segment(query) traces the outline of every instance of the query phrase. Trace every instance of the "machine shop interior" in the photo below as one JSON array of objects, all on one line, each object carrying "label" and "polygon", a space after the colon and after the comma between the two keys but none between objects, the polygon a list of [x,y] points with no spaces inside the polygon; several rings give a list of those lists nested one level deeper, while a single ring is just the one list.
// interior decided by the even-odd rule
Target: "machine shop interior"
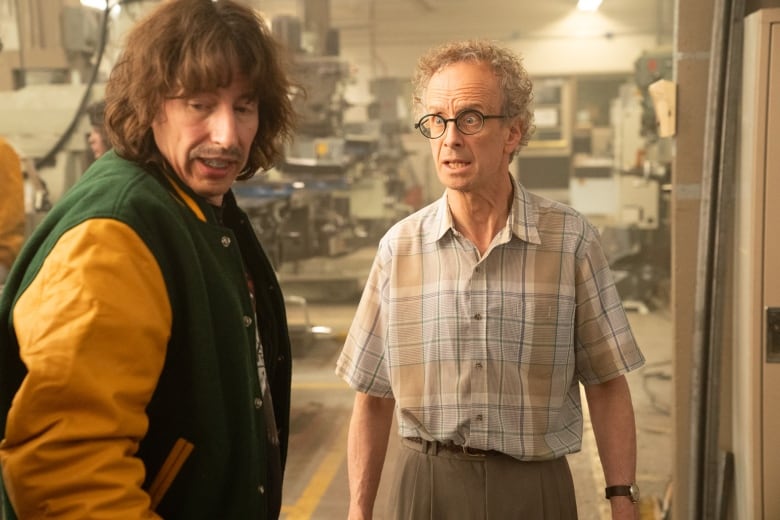
[{"label": "machine shop interior", "polygon": [[[284,292],[293,344],[293,392],[290,451],[284,486],[283,519],[345,519],[347,510],[346,437],[354,393],[333,372],[380,237],[393,223],[442,196],[428,143],[414,128],[410,77],[418,57],[429,47],[453,38],[498,39],[521,54],[534,83],[535,134],[510,165],[511,173],[529,190],[564,203],[584,214],[597,227],[625,308],[647,364],[628,376],[636,415],[638,442],[637,482],[642,490],[642,519],[709,518],[689,513],[708,506],[695,485],[700,476],[689,466],[702,463],[693,453],[701,445],[690,425],[710,406],[724,410],[717,443],[734,457],[716,494],[727,518],[780,518],[780,504],[770,491],[743,496],[746,481],[764,490],[768,477],[780,474],[779,460],[757,469],[754,459],[771,460],[770,452],[743,454],[745,439],[761,440],[765,434],[737,424],[736,413],[744,403],[764,403],[762,390],[739,392],[752,372],[725,375],[719,403],[693,411],[701,372],[697,370],[702,249],[702,163],[707,164],[706,122],[717,10],[734,4],[726,0],[603,0],[596,10],[579,10],[576,0],[515,1],[505,0],[240,0],[259,11],[290,54],[291,73],[302,88],[291,93],[300,121],[282,162],[233,188],[278,274]],[[105,81],[121,49],[123,35],[157,0],[0,0],[0,132],[23,156],[28,233],[90,165],[88,105],[101,99]],[[609,518],[609,504],[603,497],[604,480],[593,435],[586,420],[583,450],[570,458],[581,519]],[[776,11],[780,2],[756,0],[743,5],[745,14]],[[741,277],[739,263],[728,258],[723,288]],[[780,424],[780,413],[759,411],[747,422]],[[738,355],[725,345],[721,370],[727,374]],[[727,343],[740,327],[726,325],[720,341]],[[763,381],[776,367],[755,366]],[[378,501],[393,500],[381,485]],[[393,455],[388,456],[384,472],[392,471]],[[733,323],[727,303],[723,322]],[[399,447],[391,434],[390,453]]]}]

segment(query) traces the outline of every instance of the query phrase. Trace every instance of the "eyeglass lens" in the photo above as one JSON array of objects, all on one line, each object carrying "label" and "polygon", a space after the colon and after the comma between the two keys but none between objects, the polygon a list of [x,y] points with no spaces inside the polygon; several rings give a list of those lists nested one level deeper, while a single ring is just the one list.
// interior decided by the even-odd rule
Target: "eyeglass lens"
[{"label": "eyeglass lens", "polygon": [[438,115],[432,114],[423,117],[417,125],[425,137],[432,138],[437,138],[444,134],[448,122],[454,121],[458,129],[463,133],[469,135],[477,133],[484,126],[484,116],[478,111],[469,110],[459,114],[454,118],[450,119],[446,119]]}]

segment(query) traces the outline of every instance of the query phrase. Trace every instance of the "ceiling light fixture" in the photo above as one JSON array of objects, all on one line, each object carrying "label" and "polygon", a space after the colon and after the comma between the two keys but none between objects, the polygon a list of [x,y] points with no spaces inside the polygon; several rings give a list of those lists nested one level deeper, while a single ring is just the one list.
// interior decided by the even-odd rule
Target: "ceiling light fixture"
[{"label": "ceiling light fixture", "polygon": [[602,0],[578,0],[577,8],[582,11],[597,11],[602,2]]},{"label": "ceiling light fixture", "polygon": [[107,6],[107,0],[81,0],[80,2],[83,6],[91,8],[104,10]]}]

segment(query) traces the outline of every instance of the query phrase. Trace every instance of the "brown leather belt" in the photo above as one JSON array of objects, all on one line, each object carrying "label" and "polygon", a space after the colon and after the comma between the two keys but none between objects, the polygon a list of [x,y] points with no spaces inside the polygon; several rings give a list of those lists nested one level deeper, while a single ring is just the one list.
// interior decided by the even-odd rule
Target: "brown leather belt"
[{"label": "brown leather belt", "polygon": [[453,443],[443,443],[436,441],[428,441],[418,437],[407,437],[403,439],[403,444],[408,447],[417,451],[430,455],[436,455],[440,452],[447,452],[477,457],[501,455],[501,452],[494,450],[482,450],[463,445],[457,445]]}]

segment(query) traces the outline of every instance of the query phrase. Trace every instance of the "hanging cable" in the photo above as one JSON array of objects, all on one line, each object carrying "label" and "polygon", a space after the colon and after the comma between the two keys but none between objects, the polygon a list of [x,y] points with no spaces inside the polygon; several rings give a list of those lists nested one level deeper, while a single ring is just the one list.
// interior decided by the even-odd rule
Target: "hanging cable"
[{"label": "hanging cable", "polygon": [[91,92],[97,79],[105,48],[107,41],[109,15],[112,8],[107,2],[103,12],[100,30],[100,38],[96,54],[96,59],[92,69],[88,83],[80,102],[77,110],[68,126],[54,145],[49,152],[35,162],[36,168],[41,168],[53,161],[56,156],[62,149],[71,136],[78,125],[79,119],[84,112],[90,100]]}]

